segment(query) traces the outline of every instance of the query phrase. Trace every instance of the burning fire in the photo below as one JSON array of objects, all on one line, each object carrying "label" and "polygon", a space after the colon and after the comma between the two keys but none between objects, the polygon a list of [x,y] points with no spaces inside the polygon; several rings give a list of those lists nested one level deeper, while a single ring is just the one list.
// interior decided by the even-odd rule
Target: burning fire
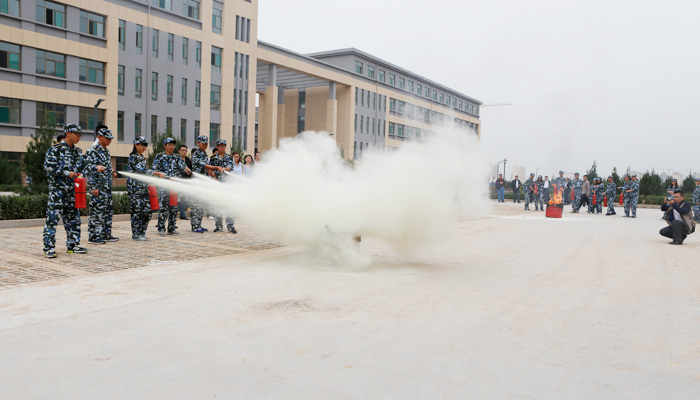
[{"label": "burning fire", "polygon": [[563,190],[558,188],[557,185],[553,185],[552,189],[552,194],[550,195],[550,199],[548,203],[550,205],[558,205],[563,203]]}]

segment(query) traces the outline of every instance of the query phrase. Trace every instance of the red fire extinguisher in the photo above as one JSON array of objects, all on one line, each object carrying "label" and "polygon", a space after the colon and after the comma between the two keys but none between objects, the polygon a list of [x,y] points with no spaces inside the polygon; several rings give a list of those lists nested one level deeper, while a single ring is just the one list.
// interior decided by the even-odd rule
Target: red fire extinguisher
[{"label": "red fire extinguisher", "polygon": [[86,208],[86,179],[82,175],[78,175],[74,180],[75,188],[75,207],[78,209],[82,209]]},{"label": "red fire extinguisher", "polygon": [[148,185],[149,198],[150,204],[152,210],[158,210],[159,208],[159,201],[157,191],[155,186],[153,185]]},{"label": "red fire extinguisher", "polygon": [[620,196],[619,201],[619,205],[623,205],[623,195],[625,194],[621,193]]},{"label": "red fire extinguisher", "polygon": [[571,190],[571,200],[572,202],[575,198],[575,194],[574,190]]},{"label": "red fire extinguisher", "polygon": [[608,196],[604,197],[604,207],[608,207],[608,197],[606,197]]},{"label": "red fire extinguisher", "polygon": [[593,205],[597,205],[596,199],[596,195],[594,192],[592,199]]},{"label": "red fire extinguisher", "polygon": [[172,206],[177,206],[178,204],[178,193],[174,191],[171,191],[170,194],[169,201],[169,205]]}]

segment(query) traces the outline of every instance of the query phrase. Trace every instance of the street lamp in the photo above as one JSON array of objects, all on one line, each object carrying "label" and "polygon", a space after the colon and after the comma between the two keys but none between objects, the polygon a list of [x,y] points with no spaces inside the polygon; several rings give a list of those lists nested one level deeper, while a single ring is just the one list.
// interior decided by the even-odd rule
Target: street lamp
[{"label": "street lamp", "polygon": [[504,165],[504,171],[503,173],[505,179],[506,176],[506,164],[507,160],[505,157],[503,161]]},{"label": "street lamp", "polygon": [[95,105],[94,106],[94,111],[95,127],[101,123],[99,123],[98,112],[98,108],[101,103],[105,101],[105,99],[99,99]]},{"label": "street lamp", "polygon": [[[500,173],[500,164],[506,160],[504,159],[503,161],[499,161],[497,164],[497,174]],[[505,170],[504,171],[505,173]]]},{"label": "street lamp", "polygon": [[537,179],[538,175],[538,170],[542,167],[537,167],[535,175],[535,179]]}]

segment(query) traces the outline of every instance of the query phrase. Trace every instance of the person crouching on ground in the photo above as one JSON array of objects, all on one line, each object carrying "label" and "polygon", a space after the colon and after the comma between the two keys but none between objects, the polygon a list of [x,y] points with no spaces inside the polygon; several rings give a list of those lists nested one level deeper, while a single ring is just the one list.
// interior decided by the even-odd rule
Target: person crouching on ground
[{"label": "person crouching on ground", "polygon": [[[129,177],[127,181],[128,194],[130,203],[131,219],[132,239],[138,241],[146,241],[146,230],[151,219],[152,212],[147,184]],[[163,173],[148,169],[146,161],[143,155],[147,148],[148,144],[146,137],[140,136],[133,140],[134,145],[128,160],[128,168],[129,172],[146,175],[155,175],[162,178],[166,178]]]},{"label": "person crouching on ground", "polygon": [[[174,154],[176,139],[169,137],[164,139],[165,152],[157,155],[153,163],[153,169],[166,175],[166,177],[174,177],[178,178],[185,174],[189,175],[191,172],[180,155]],[[168,223],[167,233],[172,235],[180,233],[175,230],[177,229],[176,222],[179,209],[177,205],[170,206],[170,190],[158,189],[160,210],[159,211],[157,228],[160,235],[165,235],[166,231],[166,218]]]},{"label": "person crouching on ground", "polygon": [[112,189],[112,180],[117,177],[117,172],[112,170],[110,153],[107,148],[111,143],[114,137],[106,125],[99,125],[95,128],[96,142],[85,154],[88,185],[91,191],[88,224],[89,244],[104,244],[108,242],[115,242],[120,240],[112,235],[113,206]]},{"label": "person crouching on ground", "polygon": [[695,224],[691,207],[689,203],[685,201],[683,192],[681,190],[674,192],[672,200],[666,199],[661,207],[662,211],[666,212],[665,218],[669,226],[660,230],[660,235],[674,239],[668,244],[677,245],[682,245],[687,235],[695,232]]}]

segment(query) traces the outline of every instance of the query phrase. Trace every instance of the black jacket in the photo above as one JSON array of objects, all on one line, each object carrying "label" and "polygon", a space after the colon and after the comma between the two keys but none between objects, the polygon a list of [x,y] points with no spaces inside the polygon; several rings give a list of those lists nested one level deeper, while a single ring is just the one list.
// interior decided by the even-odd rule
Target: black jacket
[{"label": "black jacket", "polygon": [[[521,181],[518,179],[511,181],[511,186],[513,190],[519,189],[522,185]],[[516,188],[516,184],[517,182],[517,186]]]},{"label": "black jacket", "polygon": [[665,216],[666,221],[670,225],[675,219],[673,211],[677,211],[681,216],[681,220],[687,227],[689,232],[693,233],[695,229],[695,225],[693,221],[692,210],[691,205],[684,200],[679,203],[668,204],[664,203],[661,207],[661,211],[668,211]]}]

